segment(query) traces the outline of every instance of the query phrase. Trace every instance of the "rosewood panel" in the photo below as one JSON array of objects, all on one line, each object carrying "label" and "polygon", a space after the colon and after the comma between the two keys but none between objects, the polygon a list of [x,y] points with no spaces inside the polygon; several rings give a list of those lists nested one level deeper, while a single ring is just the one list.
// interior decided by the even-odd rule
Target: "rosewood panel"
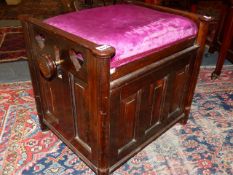
[{"label": "rosewood panel", "polygon": [[81,149],[82,149],[85,154],[86,155],[90,156],[92,152],[91,145],[91,128],[89,110],[88,100],[87,99],[88,93],[87,88],[88,90],[88,84],[76,78],[71,74],[70,73],[72,85],[73,108],[74,110],[74,119],[75,133],[75,137],[72,141],[72,143]]},{"label": "rosewood panel", "polygon": [[189,65],[187,65],[173,72],[173,79],[171,93],[170,100],[171,104],[169,110],[168,118],[179,115],[183,112],[184,112],[184,96],[186,95],[187,91],[187,82],[189,70]]},{"label": "rosewood panel", "polygon": [[137,125],[136,125],[140,107],[141,94],[141,90],[140,90],[135,93],[131,95],[128,97],[121,99],[120,110],[120,114],[122,118],[122,119],[119,124],[120,124],[120,127],[118,131],[120,136],[122,136],[121,138],[121,142],[118,142],[119,144],[118,154],[119,156],[130,147],[136,143],[136,129]]},{"label": "rosewood panel", "polygon": [[187,94],[187,85],[189,82],[189,76],[190,72],[189,67],[195,57],[195,50],[191,50],[181,55],[171,62],[164,63],[163,65],[153,69],[153,71],[149,71],[144,74],[139,74],[137,78],[131,79],[132,76],[128,76],[128,80],[127,83],[123,84],[119,87],[112,90],[110,97],[111,104],[110,105],[110,134],[111,156],[112,164],[117,161],[119,161],[126,155],[150,137],[163,131],[163,129],[167,124],[185,116],[184,115],[185,109],[184,98]]},{"label": "rosewood panel", "polygon": [[[134,146],[137,141],[137,125],[138,115],[140,107],[141,94],[141,90],[139,89],[138,91],[125,95],[120,94],[119,91],[115,92],[112,93],[111,97],[111,101],[115,103],[110,103],[111,107],[111,116],[110,120],[111,120],[110,134],[110,138],[114,137],[116,139],[111,139],[111,148],[115,149],[112,152],[112,158],[117,159],[118,159],[124,155]],[[120,120],[116,119],[120,117]]]},{"label": "rosewood panel", "polygon": [[149,95],[147,99],[147,104],[148,106],[146,111],[146,115],[145,117],[142,113],[144,119],[141,118],[141,120],[143,120],[145,129],[144,134],[146,135],[153,131],[157,129],[162,126],[160,126],[162,121],[164,120],[163,115],[165,105],[165,101],[167,92],[168,78],[168,74],[161,79],[157,80],[155,83],[151,83],[149,87]]},{"label": "rosewood panel", "polygon": [[[62,135],[68,139],[72,139],[74,136],[74,124],[73,115],[71,92],[69,84],[69,78],[67,74],[64,70],[60,69],[59,77],[55,77],[54,79],[49,81],[44,78],[45,77],[40,76],[40,86],[42,94],[43,108],[45,116],[44,115],[44,120],[58,130]],[[66,128],[71,128],[69,129]]]}]

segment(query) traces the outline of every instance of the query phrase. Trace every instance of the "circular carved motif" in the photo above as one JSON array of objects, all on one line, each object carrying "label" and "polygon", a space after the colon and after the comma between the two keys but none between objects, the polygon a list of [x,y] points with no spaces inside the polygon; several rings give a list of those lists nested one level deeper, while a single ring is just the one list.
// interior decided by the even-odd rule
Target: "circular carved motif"
[{"label": "circular carved motif", "polygon": [[41,73],[44,77],[48,79],[52,77],[56,72],[56,64],[55,62],[50,55],[42,55],[42,56],[38,61],[39,68]]}]

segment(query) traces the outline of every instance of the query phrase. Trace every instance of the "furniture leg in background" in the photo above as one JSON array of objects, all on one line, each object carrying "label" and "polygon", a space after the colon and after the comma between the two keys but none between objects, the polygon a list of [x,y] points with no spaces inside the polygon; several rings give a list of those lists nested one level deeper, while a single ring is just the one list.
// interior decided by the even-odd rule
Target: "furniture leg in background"
[{"label": "furniture leg in background", "polygon": [[224,34],[223,41],[220,49],[219,56],[217,62],[216,67],[214,71],[211,76],[211,79],[216,79],[221,73],[222,68],[225,60],[227,56],[228,48],[229,50],[232,41],[233,35],[233,0],[231,0],[231,4],[229,9],[229,13],[228,17],[226,26],[227,25],[228,26]]}]

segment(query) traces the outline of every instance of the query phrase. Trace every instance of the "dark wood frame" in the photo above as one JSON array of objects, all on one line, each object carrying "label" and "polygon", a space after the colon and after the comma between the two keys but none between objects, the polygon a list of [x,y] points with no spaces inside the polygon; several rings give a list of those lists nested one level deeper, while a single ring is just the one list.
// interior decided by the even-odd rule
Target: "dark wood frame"
[{"label": "dark wood frame", "polygon": [[[178,122],[187,123],[201,62],[205,44],[209,18],[190,13],[163,7],[136,2],[133,3],[149,8],[180,15],[187,17],[196,22],[199,28],[197,37],[189,39],[176,43],[172,46],[157,52],[148,55],[138,60],[120,67],[111,72],[110,67],[110,60],[115,52],[115,48],[111,47],[101,51],[97,49],[98,45],[92,42],[65,32],[46,24],[39,20],[29,17],[21,17],[25,36],[27,53],[38,114],[40,121],[42,130],[49,128],[96,173],[102,175],[111,173],[125,162],[171,127]],[[84,60],[75,61],[71,59],[71,51],[82,53]]]}]

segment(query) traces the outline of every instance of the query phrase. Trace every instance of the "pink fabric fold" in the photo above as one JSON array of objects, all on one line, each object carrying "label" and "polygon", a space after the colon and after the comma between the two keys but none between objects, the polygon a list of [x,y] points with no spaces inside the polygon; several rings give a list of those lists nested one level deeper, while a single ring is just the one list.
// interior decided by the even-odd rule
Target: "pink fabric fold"
[{"label": "pink fabric fold", "polygon": [[111,68],[116,68],[142,57],[143,53],[147,54],[151,51],[158,51],[175,43],[184,39],[194,37],[197,33],[198,29],[196,24],[188,18],[172,14],[161,12],[140,6],[125,4],[120,4],[89,9],[78,12],[73,12],[53,17],[45,20],[46,23],[63,30],[101,45],[109,45],[115,47],[116,51],[115,55],[111,60]]}]

